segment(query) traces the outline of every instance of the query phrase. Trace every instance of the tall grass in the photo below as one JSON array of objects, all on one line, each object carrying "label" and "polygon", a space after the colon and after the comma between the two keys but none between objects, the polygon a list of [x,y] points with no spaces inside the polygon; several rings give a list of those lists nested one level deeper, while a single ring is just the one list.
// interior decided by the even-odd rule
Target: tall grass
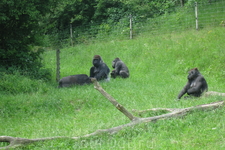
[{"label": "tall grass", "polygon": [[[225,92],[224,79],[225,47],[223,43],[225,36],[225,28],[208,28],[200,31],[191,30],[187,31],[168,34],[157,35],[145,34],[138,38],[133,40],[114,40],[107,42],[102,42],[85,45],[83,44],[61,50],[61,77],[81,73],[89,74],[89,69],[93,55],[99,54],[112,70],[111,66],[111,62],[115,57],[119,57],[126,63],[130,70],[131,76],[127,79],[111,79],[110,82],[101,82],[102,87],[125,107],[130,111],[133,109],[141,110],[160,107],[165,108],[183,108],[216,101],[224,99],[221,97],[213,97],[176,101],[177,95],[183,87],[186,82],[187,71],[191,68],[198,67],[200,71],[205,77],[209,85],[209,90]],[[92,85],[78,86],[67,88],[58,89],[55,80],[55,51],[47,51],[43,57],[47,68],[51,68],[53,72],[52,84],[39,81],[33,81],[24,77],[17,75],[13,77],[7,76],[2,76],[1,87],[8,89],[1,92],[0,111],[1,116],[0,119],[1,124],[0,135],[4,135],[27,138],[35,138],[57,136],[79,136],[93,132],[98,129],[105,129],[124,124],[130,121],[113,107]],[[225,121],[224,108],[220,108],[212,111],[198,111],[190,114],[182,118],[176,118],[168,120],[161,120],[155,123],[142,124],[122,131],[115,135],[104,135],[76,141],[68,140],[59,140],[29,145],[23,149],[37,149],[224,149],[225,128],[224,125]],[[146,116],[158,114],[146,114]],[[9,84],[6,84],[10,81],[14,81]]]},{"label": "tall grass", "polygon": [[[109,37],[108,40],[102,41],[85,43],[62,49],[60,55],[60,65],[61,77],[76,74],[89,74],[89,70],[92,65],[92,59],[95,54],[101,55],[104,61],[112,71],[111,62],[115,57],[119,57],[126,63],[129,68],[131,76],[127,79],[111,79],[110,82],[100,82],[101,86],[120,103],[130,111],[133,109],[141,110],[160,107],[163,108],[183,108],[225,99],[219,96],[198,98],[186,100],[177,101],[177,96],[187,81],[187,71],[192,68],[197,67],[206,79],[208,83],[210,91],[225,92],[224,80],[225,76],[225,47],[224,43],[225,35],[225,27],[206,27],[198,31],[190,29],[184,31],[180,30],[175,32],[164,32],[163,29],[159,35],[152,32],[144,32],[137,36],[132,40],[122,38],[118,39],[114,36]],[[51,81],[47,83],[41,80],[32,80],[18,74],[13,75],[1,74],[0,91],[0,135],[3,135],[26,138],[36,138],[58,136],[79,136],[93,132],[99,129],[105,129],[128,123],[129,119],[124,116],[115,108],[91,85],[80,86],[58,89],[55,80],[56,60],[55,55],[55,51],[47,51],[43,56],[45,67],[52,70],[52,77]],[[163,149],[203,149],[210,150],[212,149],[221,150],[225,148],[225,121],[224,106],[217,109],[209,111],[196,111],[181,118],[174,118],[167,120],[160,120],[154,123],[149,123],[138,125],[134,127],[127,128],[114,135],[104,135],[78,140],[57,140],[28,145],[19,149],[93,149]],[[158,115],[153,113],[144,114],[144,117]],[[6,143],[0,143],[0,147],[6,145]]]}]

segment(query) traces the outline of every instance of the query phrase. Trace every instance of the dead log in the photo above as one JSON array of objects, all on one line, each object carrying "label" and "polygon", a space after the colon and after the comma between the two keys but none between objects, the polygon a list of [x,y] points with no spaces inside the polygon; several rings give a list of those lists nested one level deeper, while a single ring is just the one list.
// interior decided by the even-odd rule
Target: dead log
[{"label": "dead log", "polygon": [[[101,87],[97,81],[93,79],[94,84],[96,89],[104,96],[120,111],[127,117],[131,120],[131,122],[126,124],[111,128],[107,129],[99,129],[92,133],[77,137],[70,137],[62,136],[52,137],[33,139],[29,139],[17,137],[5,136],[0,136],[0,142],[6,142],[10,144],[4,147],[0,147],[0,149],[7,149],[19,147],[28,144],[37,142],[53,140],[58,139],[70,139],[77,140],[82,138],[86,138],[106,133],[110,134],[114,134],[127,127],[131,127],[141,123],[154,122],[160,119],[167,119],[172,117],[183,116],[192,111],[197,110],[215,109],[224,105],[224,101],[220,101],[208,104],[199,105],[191,107],[179,109],[175,108],[153,108],[146,111],[164,110],[171,112],[166,114],[151,117],[143,118],[134,117],[134,116],[121,105]],[[146,112],[144,111],[139,111],[142,112]]]}]

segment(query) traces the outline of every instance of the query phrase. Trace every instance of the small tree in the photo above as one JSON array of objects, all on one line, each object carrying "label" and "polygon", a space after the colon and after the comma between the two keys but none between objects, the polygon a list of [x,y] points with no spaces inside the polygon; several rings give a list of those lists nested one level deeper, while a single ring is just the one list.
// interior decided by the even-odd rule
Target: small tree
[{"label": "small tree", "polygon": [[55,6],[52,0],[45,0],[47,1],[39,0],[30,0],[29,2],[25,1],[9,0],[1,0],[0,3],[0,66],[6,70],[10,70],[15,68],[24,70],[29,71],[37,71],[42,67],[40,59],[40,55],[44,51],[40,49],[33,50],[33,46],[37,45],[41,45],[42,39],[46,26],[46,25],[41,22],[42,17],[50,12],[51,8]]}]

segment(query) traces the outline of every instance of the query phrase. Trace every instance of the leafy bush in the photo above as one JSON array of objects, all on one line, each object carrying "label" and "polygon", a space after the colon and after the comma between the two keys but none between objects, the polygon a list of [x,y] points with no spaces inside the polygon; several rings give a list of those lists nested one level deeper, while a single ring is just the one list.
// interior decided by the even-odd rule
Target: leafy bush
[{"label": "leafy bush", "polygon": [[42,0],[33,0],[29,1],[29,3],[21,1],[19,2],[14,2],[14,0],[1,0],[0,24],[1,28],[0,29],[0,43],[2,43],[0,47],[0,62],[1,66],[3,66],[7,69],[11,67],[15,67],[20,69],[24,69],[24,68],[28,69],[35,68],[37,69],[41,67],[40,58],[40,54],[42,54],[44,50],[40,49],[36,51],[33,50],[33,45],[42,45],[42,38],[44,34],[45,25],[40,25],[40,20],[45,14],[49,12],[50,5],[52,1],[46,1],[45,3],[39,2]]}]

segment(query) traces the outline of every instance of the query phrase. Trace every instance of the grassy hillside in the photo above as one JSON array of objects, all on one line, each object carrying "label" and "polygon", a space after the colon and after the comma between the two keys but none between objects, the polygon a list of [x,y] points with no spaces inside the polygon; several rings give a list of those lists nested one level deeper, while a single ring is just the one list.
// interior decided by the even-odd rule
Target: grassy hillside
[{"label": "grassy hillside", "polygon": [[[219,28],[209,28],[198,31],[192,30],[168,34],[157,35],[145,34],[132,40],[119,40],[115,39],[107,42],[100,42],[87,45],[83,44],[68,48],[61,49],[61,77],[81,73],[89,74],[89,70],[93,55],[100,54],[112,71],[111,62],[116,57],[120,57],[129,67],[131,76],[127,79],[111,79],[110,82],[101,82],[102,87],[125,107],[130,111],[133,109],[141,110],[160,107],[163,108],[183,108],[225,99],[219,96],[177,101],[177,95],[186,83],[187,71],[192,68],[198,67],[200,71],[205,77],[208,82],[210,91],[225,92],[224,80],[225,76],[225,47],[224,43],[225,35],[225,28]],[[53,77],[51,82],[47,83],[40,81],[34,81],[18,75],[14,76],[6,75],[2,75],[1,87],[4,87],[4,91],[1,91],[0,110],[0,120],[1,124],[0,135],[4,135],[27,138],[36,138],[58,136],[78,136],[90,133],[100,129],[104,129],[113,127],[130,122],[127,118],[112,106],[92,85],[78,86],[70,88],[58,89],[55,80],[55,51],[47,51],[43,57],[47,68],[51,68],[53,72]],[[225,120],[224,107],[218,109],[210,111],[197,111],[182,118],[175,118],[167,120],[161,120],[154,123],[147,123],[123,130],[115,135],[105,135],[76,141],[68,140],[59,140],[29,145],[21,149],[106,149],[199,149],[225,149]],[[149,117],[158,114],[148,114]],[[0,143],[0,147],[7,144]]]}]

